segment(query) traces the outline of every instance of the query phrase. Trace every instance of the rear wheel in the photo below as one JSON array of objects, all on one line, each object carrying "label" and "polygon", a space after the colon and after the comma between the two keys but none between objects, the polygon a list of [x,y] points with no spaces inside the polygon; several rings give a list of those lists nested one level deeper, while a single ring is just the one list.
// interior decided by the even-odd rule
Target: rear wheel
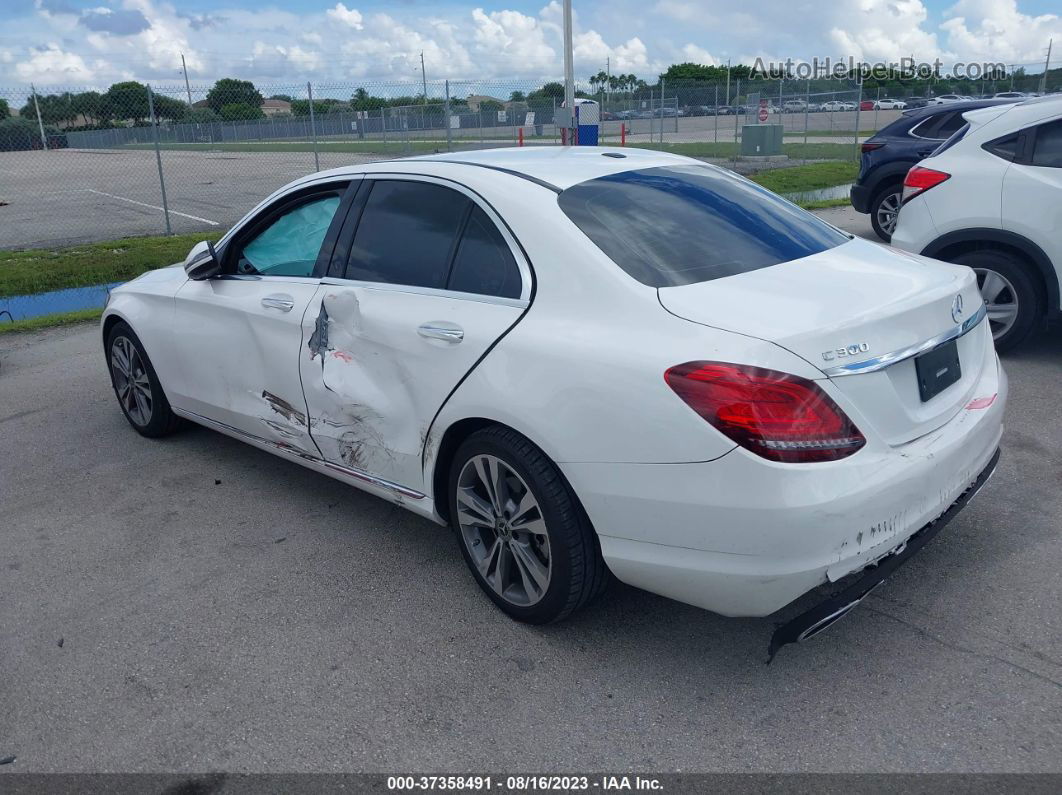
[{"label": "rear wheel", "polygon": [[603,592],[608,575],[594,530],[557,467],[527,439],[508,428],[492,425],[473,434],[457,449],[449,479],[450,516],[462,553],[478,584],[497,606],[514,619],[540,625],[562,619]]},{"label": "rear wheel", "polygon": [[875,194],[871,202],[869,210],[872,225],[876,234],[885,242],[890,242],[895,229],[897,216],[900,208],[902,193],[902,184],[897,183],[885,187]]},{"label": "rear wheel", "polygon": [[149,437],[158,437],[170,434],[179,426],[180,420],[171,409],[152,365],[139,340],[126,322],[118,322],[111,329],[107,338],[108,367],[114,391],[124,415],[132,427],[140,434]]},{"label": "rear wheel", "polygon": [[968,266],[975,271],[982,296],[988,312],[988,317],[996,349],[1001,352],[1013,349],[1027,338],[1042,318],[1041,297],[1023,261],[1010,252],[996,249],[986,249],[966,252],[953,258],[954,262]]}]

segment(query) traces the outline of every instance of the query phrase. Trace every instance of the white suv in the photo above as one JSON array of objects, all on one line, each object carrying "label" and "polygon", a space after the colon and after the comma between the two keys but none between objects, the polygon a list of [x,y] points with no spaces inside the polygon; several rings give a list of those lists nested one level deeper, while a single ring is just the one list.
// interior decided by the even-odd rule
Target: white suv
[{"label": "white suv", "polygon": [[896,247],[975,269],[998,350],[1013,348],[1047,320],[1061,316],[1060,287],[1062,280],[1062,97],[1053,96],[968,111],[963,117],[969,123],[906,174],[902,204],[891,242]]}]

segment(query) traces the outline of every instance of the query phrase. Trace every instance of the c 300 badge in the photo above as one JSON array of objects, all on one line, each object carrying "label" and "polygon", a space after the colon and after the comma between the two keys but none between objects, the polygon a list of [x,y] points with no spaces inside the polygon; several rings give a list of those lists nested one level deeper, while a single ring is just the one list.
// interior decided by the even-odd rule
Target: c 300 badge
[{"label": "c 300 badge", "polygon": [[842,358],[855,355],[869,351],[869,345],[865,342],[861,342],[832,350],[823,352],[822,356],[825,361],[831,361],[838,358]]}]

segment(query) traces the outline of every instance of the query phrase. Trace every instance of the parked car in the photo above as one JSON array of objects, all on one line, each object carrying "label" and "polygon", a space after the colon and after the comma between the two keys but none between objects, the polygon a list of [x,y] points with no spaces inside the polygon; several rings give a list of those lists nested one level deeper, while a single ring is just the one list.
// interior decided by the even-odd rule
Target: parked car
[{"label": "parked car", "polygon": [[860,171],[850,194],[852,206],[860,213],[869,213],[874,230],[883,241],[889,242],[901,201],[903,180],[908,170],[930,154],[965,123],[962,116],[965,111],[998,104],[1011,104],[1014,100],[983,100],[975,102],[936,105],[913,111],[905,111],[901,117],[876,133],[861,145]]},{"label": "parked car", "polygon": [[808,109],[808,104],[803,100],[786,100],[782,106],[782,111],[785,113],[805,113]]},{"label": "parked car", "polygon": [[962,95],[952,94],[946,94],[928,99],[928,104],[935,105],[940,105],[958,102],[968,101],[971,99]]},{"label": "parked car", "polygon": [[733,115],[736,113],[736,109],[732,106],[727,105],[717,106],[716,111],[717,115]]},{"label": "parked car", "polygon": [[859,104],[859,109],[862,111],[869,111],[874,109],[875,103],[873,100],[862,100]]},{"label": "parked car", "polygon": [[904,101],[895,99],[885,98],[876,100],[873,104],[871,108],[881,110],[906,109],[907,105]]},{"label": "parked car", "polygon": [[[851,236],[736,175],[693,159],[643,150],[536,147],[481,151],[348,166],[303,177],[272,194],[218,241],[195,245],[184,264],[147,273],[112,291],[101,323],[107,363],[118,404],[133,429],[147,437],[164,436],[187,419],[379,496],[450,528],[476,582],[496,606],[515,619],[538,624],[563,618],[601,593],[610,574],[629,584],[728,615],[767,616],[817,586],[853,575],[841,592],[777,629],[771,647],[810,636],[850,609],[945,525],[982,485],[995,467],[1007,394],[971,270],[908,256]],[[413,560],[380,576],[418,576]]]},{"label": "parked car", "polygon": [[836,100],[831,100],[822,104],[823,111],[832,112],[843,111],[851,109],[854,109],[854,105],[852,108],[848,108],[849,103]]},{"label": "parked car", "polygon": [[1009,91],[1007,92],[1001,92],[994,95],[995,98],[999,98],[1020,99],[1026,98],[1027,95],[1022,92]]},{"label": "parked car", "polygon": [[822,103],[814,102],[807,102],[807,108],[809,112],[821,112],[823,109]]},{"label": "parked car", "polygon": [[1062,205],[1062,97],[1046,97],[965,112],[967,125],[905,176],[903,202],[891,243],[897,247],[975,269],[997,349],[1006,351],[1018,345],[1047,320],[1061,316],[1060,287],[1062,280],[1062,237],[1059,233],[1059,209]]},{"label": "parked car", "polygon": [[908,110],[923,108],[929,104],[929,100],[924,97],[908,97],[903,100]]}]

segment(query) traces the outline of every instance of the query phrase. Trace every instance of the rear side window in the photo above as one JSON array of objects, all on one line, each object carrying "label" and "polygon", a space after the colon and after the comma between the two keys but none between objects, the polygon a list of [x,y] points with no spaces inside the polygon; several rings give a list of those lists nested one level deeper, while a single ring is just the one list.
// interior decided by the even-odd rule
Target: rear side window
[{"label": "rear side window", "polygon": [[970,127],[969,123],[965,123],[956,131],[943,143],[934,150],[933,156],[938,155],[950,148],[963,139]]},{"label": "rear side window", "polygon": [[507,243],[495,225],[480,207],[475,206],[468,219],[456,253],[448,284],[449,290],[511,298],[520,298],[522,283],[520,272]]},{"label": "rear side window", "polygon": [[1014,161],[1017,155],[1019,138],[1019,133],[1012,133],[1012,134],[987,142],[981,146],[983,149],[997,156],[1009,161]]},{"label": "rear side window", "polygon": [[1058,168],[1062,168],[1062,120],[1058,120],[1036,127],[1036,134],[1031,161],[1032,165]]},{"label": "rear side window", "polygon": [[623,172],[583,182],[566,189],[557,199],[562,210],[608,257],[636,280],[653,287],[679,286],[735,275],[816,254],[844,243],[850,238],[819,219],[753,183],[709,166],[669,166]]},{"label": "rear side window", "polygon": [[947,139],[959,130],[966,125],[962,112],[953,112],[955,113],[941,114],[946,117],[934,130],[934,137],[942,139]]},{"label": "rear side window", "polygon": [[374,180],[355,234],[345,274],[347,279],[442,289],[446,287],[450,262],[470,201],[461,193],[433,183],[393,180]]}]

